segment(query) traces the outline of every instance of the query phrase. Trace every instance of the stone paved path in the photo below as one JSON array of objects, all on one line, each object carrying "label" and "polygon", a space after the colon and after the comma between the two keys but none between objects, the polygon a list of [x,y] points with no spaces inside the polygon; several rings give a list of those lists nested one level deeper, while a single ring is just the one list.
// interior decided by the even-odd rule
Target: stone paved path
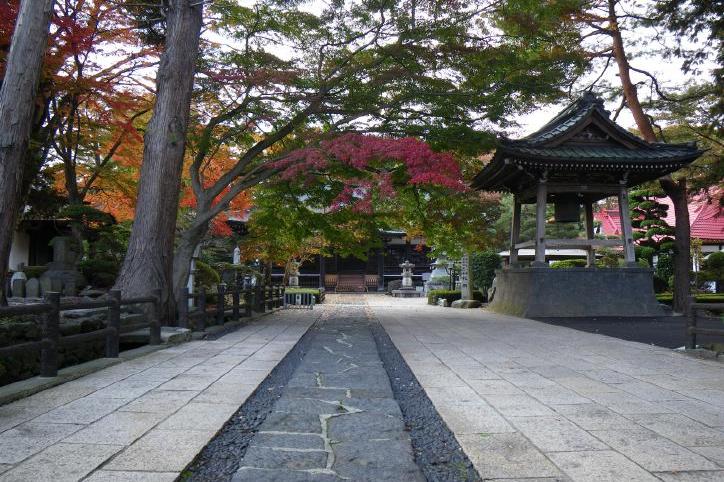
[{"label": "stone paved path", "polygon": [[318,313],[301,310],[289,310],[261,318],[215,341],[197,341],[166,349],[111,367],[13,403],[0,407],[0,481],[116,481],[172,482],[294,345],[313,322]]},{"label": "stone paved path", "polygon": [[363,304],[364,297],[349,299],[332,296],[332,306],[325,310],[326,320],[315,331],[307,352],[291,378],[284,392],[252,441],[233,480],[238,481],[371,481],[412,482],[425,480],[414,461],[410,439],[403,422],[399,406],[393,397],[388,377],[380,359],[363,307],[353,305],[342,307],[335,303]]},{"label": "stone paved path", "polygon": [[665,349],[518,318],[497,315],[478,310],[458,310],[424,305],[425,300],[397,299],[367,295],[368,302],[446,422],[484,479],[515,479],[597,481],[724,481],[724,363],[697,359]]}]

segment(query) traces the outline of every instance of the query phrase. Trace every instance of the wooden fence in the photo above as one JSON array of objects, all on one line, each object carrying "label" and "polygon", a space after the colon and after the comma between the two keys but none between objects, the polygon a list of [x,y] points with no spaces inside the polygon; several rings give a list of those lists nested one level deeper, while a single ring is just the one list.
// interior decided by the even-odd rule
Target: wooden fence
[{"label": "wooden fence", "polygon": [[[151,296],[123,299],[119,290],[111,290],[107,299],[61,304],[59,292],[46,292],[44,303],[0,307],[0,316],[35,315],[42,315],[41,340],[0,347],[0,358],[35,351],[40,351],[40,377],[57,377],[59,365],[58,348],[78,345],[91,341],[105,339],[105,356],[109,358],[119,357],[120,335],[143,328],[149,328],[150,334],[149,344],[156,345],[160,343],[160,314],[161,290],[154,290]],[[106,327],[95,331],[66,336],[60,335],[60,315],[62,311],[81,309],[94,309],[107,307],[108,311]],[[151,304],[150,314],[144,322],[121,326],[121,307],[136,304]]]},{"label": "wooden fence", "polygon": [[[250,317],[253,312],[263,313],[282,306],[284,289],[282,285],[260,286],[244,288],[239,284],[229,286],[224,283],[220,283],[217,288],[216,301],[212,307],[207,304],[208,294],[204,288],[200,288],[197,293],[189,293],[189,289],[185,287],[178,306],[179,318],[179,326],[185,328],[193,327],[194,331],[202,331],[211,323],[222,325],[226,317],[230,317],[233,321],[237,321],[242,317]],[[188,300],[194,300],[194,309],[189,308]]]},{"label": "wooden fence", "polygon": [[[141,329],[149,328],[149,344],[158,345],[161,341],[161,290],[153,290],[151,296],[122,299],[120,290],[111,290],[105,299],[72,303],[60,303],[60,292],[47,292],[43,303],[0,307],[0,316],[37,315],[42,316],[40,340],[0,347],[0,358],[40,351],[40,377],[57,377],[59,366],[59,348],[79,345],[90,341],[105,340],[105,358],[118,358],[120,349],[120,335]],[[259,286],[249,289],[242,289],[240,285],[229,287],[222,283],[218,285],[217,300],[213,307],[207,306],[207,291],[202,288],[198,293],[190,294],[185,290],[185,303],[179,303],[178,323],[180,327],[188,328],[191,320],[195,331],[204,331],[211,321],[222,326],[227,316],[236,321],[242,316],[251,317],[253,311],[261,313],[282,307],[284,290],[283,286]],[[108,308],[106,327],[94,331],[66,336],[60,334],[60,313],[68,310]],[[121,308],[127,305],[151,304],[146,321],[121,325]],[[189,312],[188,299],[195,299],[195,308]]]},{"label": "wooden fence", "polygon": [[698,334],[724,337],[724,329],[710,329],[698,327],[698,311],[703,310],[719,313],[724,312],[724,303],[697,303],[695,297],[691,296],[689,299],[689,304],[687,320],[687,326],[686,330],[687,340],[686,349],[695,349],[697,345],[697,336]]}]

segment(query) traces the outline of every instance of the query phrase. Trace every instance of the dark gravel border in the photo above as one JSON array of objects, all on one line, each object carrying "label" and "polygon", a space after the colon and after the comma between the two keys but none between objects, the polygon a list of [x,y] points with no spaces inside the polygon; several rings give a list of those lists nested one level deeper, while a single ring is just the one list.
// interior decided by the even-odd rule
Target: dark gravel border
[{"label": "dark gravel border", "polygon": [[[301,360],[305,356],[308,347],[319,325],[318,319],[307,331],[290,351],[270,373],[232,417],[226,423],[209,443],[179,477],[180,481],[209,482],[230,481],[237,469],[251,441],[281,395]],[[222,335],[215,334],[210,339],[215,339]]]},{"label": "dark gravel border", "polygon": [[371,320],[370,326],[381,358],[391,383],[395,399],[399,404],[411,438],[416,462],[429,482],[478,481],[482,480],[453,434],[435,409],[432,403],[382,326],[376,320]]}]

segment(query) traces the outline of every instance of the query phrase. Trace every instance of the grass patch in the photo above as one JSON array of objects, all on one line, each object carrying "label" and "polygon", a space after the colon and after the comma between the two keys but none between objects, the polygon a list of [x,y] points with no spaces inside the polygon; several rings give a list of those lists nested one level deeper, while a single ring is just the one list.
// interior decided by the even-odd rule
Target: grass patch
[{"label": "grass patch", "polygon": [[[696,302],[701,303],[724,303],[724,293],[703,293],[695,295]],[[673,293],[661,293],[656,295],[657,300],[661,303],[671,305],[673,301]]]}]

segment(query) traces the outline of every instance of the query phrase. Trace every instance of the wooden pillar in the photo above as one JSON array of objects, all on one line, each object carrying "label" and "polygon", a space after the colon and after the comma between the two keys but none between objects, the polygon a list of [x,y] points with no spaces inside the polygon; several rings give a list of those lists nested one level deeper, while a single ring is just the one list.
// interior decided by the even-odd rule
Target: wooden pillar
[{"label": "wooden pillar", "polygon": [[384,254],[385,250],[384,246],[377,251],[377,264],[378,284],[377,288],[379,292],[384,291]]},{"label": "wooden pillar", "polygon": [[635,265],[635,253],[633,240],[631,219],[629,209],[629,205],[628,190],[625,184],[621,183],[619,194],[619,206],[622,234],[622,238],[624,245],[624,258],[627,265]]},{"label": "wooden pillar", "polygon": [[[593,207],[593,203],[587,200],[584,202],[585,214],[585,220],[586,236],[588,240],[594,239],[594,228]],[[595,267],[595,251],[593,245],[587,247],[587,267]]]},{"label": "wooden pillar", "polygon": [[319,284],[319,288],[325,288],[326,267],[324,255],[320,254],[319,257],[319,277],[320,275]]},{"label": "wooden pillar", "polygon": [[545,259],[545,252],[546,248],[545,237],[546,208],[547,194],[547,187],[545,179],[541,179],[538,184],[536,206],[536,249],[534,266],[546,266]]},{"label": "wooden pillar", "polygon": [[520,235],[521,213],[521,204],[518,196],[514,195],[512,218],[511,224],[510,247],[509,265],[515,268],[518,264],[518,250],[515,245],[519,242]]}]

